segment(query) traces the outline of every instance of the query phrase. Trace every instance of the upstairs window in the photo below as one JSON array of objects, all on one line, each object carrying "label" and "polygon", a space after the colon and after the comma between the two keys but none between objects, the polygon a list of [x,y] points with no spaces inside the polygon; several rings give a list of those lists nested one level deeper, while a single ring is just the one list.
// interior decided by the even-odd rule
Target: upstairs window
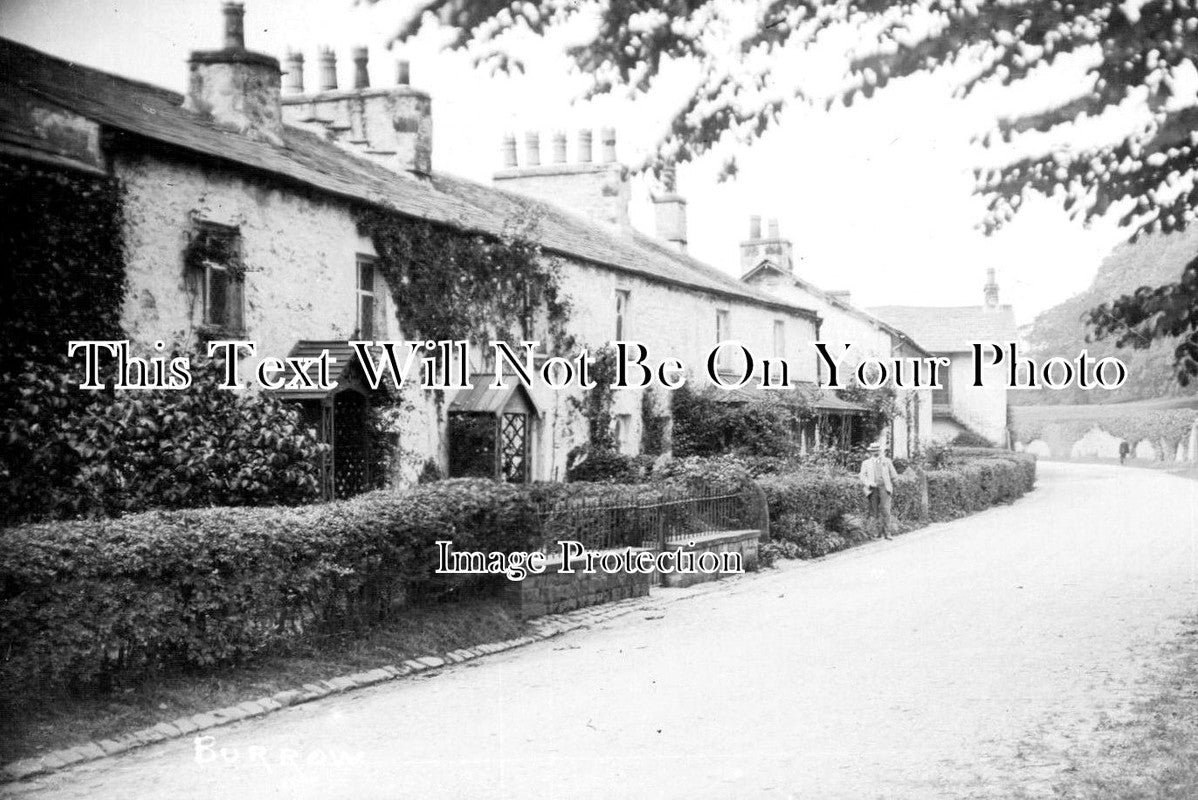
[{"label": "upstairs window", "polygon": [[785,349],[785,320],[778,319],[773,322],[773,355],[778,358],[785,358],[786,354]]},{"label": "upstairs window", "polygon": [[200,224],[193,234],[185,255],[188,278],[197,291],[202,302],[202,325],[231,333],[244,332],[244,267],[240,252],[240,236],[236,228],[206,222]]},{"label": "upstairs window", "polygon": [[630,291],[623,289],[617,289],[615,293],[615,340],[627,340],[627,335],[629,330],[630,316]]},{"label": "upstairs window", "polygon": [[376,285],[375,266],[373,258],[360,254],[357,259],[357,310],[356,329],[359,338],[363,340],[374,340],[376,336],[376,316],[378,304],[378,299],[376,293]]}]

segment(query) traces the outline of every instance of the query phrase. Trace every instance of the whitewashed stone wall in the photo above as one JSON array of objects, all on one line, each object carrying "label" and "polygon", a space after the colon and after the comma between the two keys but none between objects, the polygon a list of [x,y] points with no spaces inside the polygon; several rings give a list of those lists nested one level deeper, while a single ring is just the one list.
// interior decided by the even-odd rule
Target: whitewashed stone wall
[{"label": "whitewashed stone wall", "polygon": [[[822,292],[810,291],[787,275],[768,270],[751,279],[752,285],[785,301],[814,310],[821,317],[819,339],[828,344],[831,352],[839,355],[845,342],[854,346],[845,357],[851,363],[870,357],[889,360],[899,344],[885,328],[831,300]],[[916,443],[908,440],[908,427],[918,432],[920,449],[933,440],[931,389],[899,390],[898,401],[899,412],[890,431],[892,453],[903,456],[914,455]],[[917,415],[916,423],[908,426],[907,414]],[[809,358],[819,359],[808,343]],[[900,353],[904,357],[912,357],[914,353]],[[821,377],[827,379],[826,371]]]},{"label": "whitewashed stone wall", "polygon": [[967,353],[942,354],[950,357],[951,409],[953,415],[963,424],[1000,446],[1006,444],[1006,432],[1007,398],[1005,366],[989,366],[987,360],[983,362],[981,387],[972,386],[974,375],[972,353]]},{"label": "whitewashed stone wall", "polygon": [[[158,340],[194,341],[196,329],[202,324],[202,298],[189,290],[182,261],[189,234],[201,220],[237,227],[245,263],[245,337],[258,343],[260,355],[285,356],[298,339],[347,340],[355,330],[357,303],[356,255],[374,253],[369,241],[359,235],[347,205],[215,167],[200,168],[190,162],[149,154],[115,156],[114,170],[127,186],[126,224],[129,286],[122,320],[132,340],[145,349]],[[731,336],[758,354],[772,355],[774,320],[783,319],[787,333],[787,355],[810,352],[816,329],[809,319],[788,311],[660,283],[568,260],[563,271],[564,289],[573,301],[572,332],[582,344],[603,345],[615,336],[615,289],[629,290],[631,299],[625,338],[642,342],[650,349],[650,363],[677,356],[698,375],[716,338],[716,309],[728,310]],[[587,438],[586,425],[570,401],[571,394],[542,388],[534,392],[545,413],[535,425],[533,476],[539,479],[562,478],[568,452]],[[403,453],[402,476],[411,480],[427,458],[433,457],[444,470],[449,461],[444,421],[454,393],[407,392],[414,406],[397,421]],[[628,417],[630,451],[639,452],[641,417],[640,391],[617,391],[612,412]],[[385,284],[376,276],[380,306],[377,338],[403,339]],[[803,358],[790,377],[795,380],[815,380],[815,359]],[[251,379],[255,359],[247,359],[244,376]]]}]

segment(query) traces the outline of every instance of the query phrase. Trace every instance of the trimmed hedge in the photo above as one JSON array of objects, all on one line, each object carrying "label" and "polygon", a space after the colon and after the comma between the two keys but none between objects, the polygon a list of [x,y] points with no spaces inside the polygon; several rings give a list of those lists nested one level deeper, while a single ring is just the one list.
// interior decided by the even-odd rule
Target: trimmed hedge
[{"label": "trimmed hedge", "polygon": [[722,527],[741,528],[756,510],[750,499],[728,501],[712,511],[696,503],[677,502],[695,487],[682,481],[629,486],[583,483],[518,486],[481,479],[453,479],[415,486],[408,491],[380,490],[348,500],[303,507],[235,508],[145,512],[112,519],[37,523],[6,529],[0,559],[0,678],[9,689],[31,682],[83,685],[169,666],[200,666],[236,661],[309,632],[340,632],[383,622],[405,605],[498,586],[488,575],[436,575],[438,540],[451,540],[455,550],[523,552],[563,539],[580,540],[589,547],[640,546],[644,540]]},{"label": "trimmed hedge", "polygon": [[[678,459],[662,466],[653,483],[631,486],[579,483],[520,487],[482,479],[455,479],[417,486],[403,493],[384,489],[344,501],[304,507],[230,508],[146,512],[113,519],[30,524],[5,530],[0,558],[0,679],[9,692],[38,681],[50,684],[84,685],[166,666],[201,666],[238,660],[309,632],[339,632],[384,621],[403,605],[496,585],[482,576],[435,575],[437,540],[452,540],[455,550],[524,551],[558,539],[578,539],[592,546],[638,545],[642,536],[753,527],[760,509],[749,472],[733,460]],[[765,475],[757,479],[768,505],[773,542],[763,545],[764,553],[811,557],[847,547],[860,537],[865,500],[855,476],[829,470]],[[944,520],[1017,498],[1034,484],[1034,458],[998,451],[927,473],[932,518]],[[901,522],[919,518],[919,478],[911,471],[900,476],[894,509]],[[706,507],[688,500],[697,489],[732,498]]]},{"label": "trimmed hedge", "polygon": [[453,540],[455,549],[524,550],[538,527],[537,509],[525,490],[491,481],[465,479],[428,484],[403,493],[377,491],[349,500],[308,507],[244,509],[225,508],[133,514],[118,519],[34,524],[7,530],[0,558],[0,678],[10,685],[37,678],[50,683],[90,683],[112,674],[174,665],[205,665],[236,660],[309,630],[339,630],[379,621],[408,600],[434,597],[465,587],[477,576],[435,576],[436,539]]},{"label": "trimmed hedge", "polygon": [[[851,546],[864,538],[863,521],[867,512],[867,499],[856,476],[828,470],[783,473],[761,476],[757,479],[767,498],[771,525],[771,537],[776,543],[769,556],[813,558]],[[955,451],[945,468],[926,471],[930,519],[938,521],[954,519],[1002,503],[1011,502],[1033,488],[1035,480],[1035,460],[1032,456],[999,450],[977,452],[971,450],[961,459]],[[920,478],[913,469],[899,475],[892,505],[892,513],[899,526],[913,527],[922,523],[920,508]]]}]

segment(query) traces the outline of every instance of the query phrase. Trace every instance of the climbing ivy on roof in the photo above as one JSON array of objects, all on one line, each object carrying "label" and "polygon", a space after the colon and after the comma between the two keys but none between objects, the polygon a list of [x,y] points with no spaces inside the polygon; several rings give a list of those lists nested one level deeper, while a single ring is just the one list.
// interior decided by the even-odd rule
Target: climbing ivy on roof
[{"label": "climbing ivy on roof", "polygon": [[526,320],[538,324],[526,326],[535,331],[548,330],[550,341],[545,344],[548,351],[563,353],[572,349],[575,343],[566,330],[571,305],[561,286],[559,259],[546,255],[538,244],[525,236],[496,236],[465,232],[371,207],[359,207],[354,214],[360,230],[372,239],[378,258],[376,266],[387,281],[405,337],[438,340],[521,340]]}]

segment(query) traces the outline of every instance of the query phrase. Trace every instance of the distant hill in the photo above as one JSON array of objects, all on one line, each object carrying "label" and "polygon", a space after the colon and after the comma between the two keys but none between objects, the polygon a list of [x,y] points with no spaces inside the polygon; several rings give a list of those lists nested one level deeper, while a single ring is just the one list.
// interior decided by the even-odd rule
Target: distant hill
[{"label": "distant hill", "polygon": [[1178,279],[1185,265],[1198,254],[1198,225],[1180,233],[1151,235],[1115,248],[1099,268],[1089,288],[1039,315],[1024,332],[1024,338],[1038,359],[1059,355],[1072,359],[1084,347],[1095,358],[1113,354],[1128,366],[1128,382],[1118,391],[1068,389],[1060,391],[1010,392],[1009,399],[1014,405],[1107,403],[1163,397],[1198,396],[1198,386],[1180,387],[1171,369],[1174,340],[1155,342],[1149,349],[1116,348],[1112,341],[1086,343],[1086,329],[1080,318],[1091,308],[1146,285],[1155,286]]}]

